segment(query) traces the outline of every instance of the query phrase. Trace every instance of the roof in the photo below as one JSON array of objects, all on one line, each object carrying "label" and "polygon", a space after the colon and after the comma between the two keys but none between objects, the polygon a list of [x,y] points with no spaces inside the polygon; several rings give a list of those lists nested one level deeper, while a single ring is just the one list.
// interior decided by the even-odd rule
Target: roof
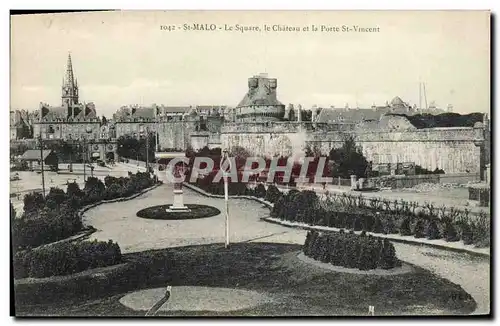
[{"label": "roof", "polygon": [[41,111],[41,118],[44,119],[51,120],[62,119],[66,119],[67,117],[67,108],[63,107],[42,106]]},{"label": "roof", "polygon": [[132,107],[131,110],[131,117],[134,118],[154,119],[155,115],[155,112],[153,107]]},{"label": "roof", "polygon": [[196,108],[200,110],[204,110],[219,109],[223,109],[227,108],[227,106],[221,105],[197,105]]},{"label": "roof", "polygon": [[270,79],[266,77],[262,76],[256,76],[252,78],[259,80],[256,88],[250,88],[242,100],[237,107],[251,106],[255,105],[266,106],[282,106],[283,104],[277,100],[275,88],[273,89],[269,87],[271,80],[276,81],[275,79]]},{"label": "roof", "polygon": [[[20,159],[32,161],[36,160],[40,160],[41,154],[39,149],[30,149],[23,153],[23,154]],[[45,160],[52,152],[52,150],[43,150],[43,160]]]},{"label": "roof", "polygon": [[332,123],[340,121],[351,121],[355,122],[362,121],[379,120],[381,116],[385,113],[381,110],[365,109],[354,109],[348,110],[327,108],[323,108],[317,117],[315,122],[322,123]]},{"label": "roof", "polygon": [[66,120],[71,117],[71,111],[73,111],[73,118],[77,119],[96,118],[97,116],[94,104],[92,103],[88,103],[86,104],[79,104],[73,105],[69,107],[63,106],[59,106],[57,107],[45,105],[41,107],[41,117],[44,119],[53,121],[59,119]]},{"label": "roof", "polygon": [[190,111],[191,107],[189,106],[159,106],[160,112],[169,113],[186,113]]},{"label": "roof", "polygon": [[397,96],[393,98],[390,103],[392,107],[393,106],[401,106],[405,105],[405,104],[402,99],[398,96]]}]

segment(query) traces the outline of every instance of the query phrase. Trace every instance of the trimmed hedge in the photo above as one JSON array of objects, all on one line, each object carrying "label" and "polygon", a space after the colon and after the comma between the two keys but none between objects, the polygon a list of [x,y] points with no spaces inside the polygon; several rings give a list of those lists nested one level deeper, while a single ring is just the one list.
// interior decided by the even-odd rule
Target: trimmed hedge
[{"label": "trimmed hedge", "polygon": [[336,228],[385,234],[400,234],[404,236],[414,236],[415,238],[440,239],[450,242],[463,240],[465,244],[474,244],[480,247],[486,247],[490,245],[490,219],[484,212],[471,219],[467,210],[461,211],[452,208],[448,210],[427,205],[424,209],[416,213],[417,204],[403,201],[397,202],[386,201],[374,198],[368,200],[360,196],[342,195],[334,195],[330,194],[323,200],[319,200],[314,192],[308,190],[304,191],[291,190],[286,194],[282,194],[275,202],[270,216],[283,220]]},{"label": "trimmed hedge", "polygon": [[41,278],[59,275],[67,275],[72,274],[89,269],[108,266],[117,264],[121,262],[121,251],[118,245],[110,240],[109,242],[99,242],[95,240],[91,242],[86,241],[73,243],[65,243],[58,245],[39,248],[34,250],[22,251],[17,252],[14,256],[14,277],[17,279],[29,277],[37,278]]},{"label": "trimmed hedge", "polygon": [[386,269],[390,269],[401,266],[401,262],[397,259],[394,246],[386,239],[382,241],[371,236],[367,236],[364,232],[359,236],[353,233],[346,234],[342,229],[339,233],[323,233],[316,231],[310,231],[307,233],[303,251],[305,255],[319,261],[337,266],[349,268],[356,268],[362,270],[369,270],[379,268]]},{"label": "trimmed hedge", "polygon": [[123,178],[105,177],[105,183],[94,177],[89,177],[82,191],[76,182],[68,184],[67,192],[57,188],[51,188],[45,199],[38,193],[26,194],[24,198],[24,214],[19,218],[13,219],[11,225],[14,252],[40,246],[67,238],[81,231],[83,226],[79,210],[83,206],[92,204],[105,199],[114,199],[133,195],[155,184],[157,180],[148,173],[139,172],[135,174],[129,173],[129,177]]}]

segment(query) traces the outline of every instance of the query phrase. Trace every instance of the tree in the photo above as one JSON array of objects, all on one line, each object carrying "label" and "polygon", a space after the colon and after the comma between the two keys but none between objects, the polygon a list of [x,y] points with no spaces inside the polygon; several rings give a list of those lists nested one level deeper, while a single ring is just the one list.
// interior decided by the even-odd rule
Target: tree
[{"label": "tree", "polygon": [[335,177],[350,178],[350,175],[356,175],[359,177],[365,177],[366,169],[367,171],[368,161],[357,147],[353,136],[349,135],[344,140],[344,142],[341,148],[332,149],[329,155],[329,159],[334,162],[332,168],[332,176]]}]

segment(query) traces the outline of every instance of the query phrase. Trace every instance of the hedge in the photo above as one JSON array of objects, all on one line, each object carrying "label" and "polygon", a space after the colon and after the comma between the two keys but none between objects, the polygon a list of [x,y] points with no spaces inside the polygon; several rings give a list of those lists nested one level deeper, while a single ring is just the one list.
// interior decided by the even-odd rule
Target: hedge
[{"label": "hedge", "polygon": [[17,279],[29,277],[38,278],[72,274],[89,269],[108,266],[117,264],[121,262],[121,251],[118,245],[110,240],[109,242],[99,242],[95,240],[91,242],[88,241],[63,243],[55,246],[50,246],[39,248],[34,250],[20,251],[14,255],[14,277]]},{"label": "hedge", "polygon": [[316,231],[310,231],[307,233],[303,251],[305,255],[319,261],[337,266],[349,268],[354,268],[362,270],[369,270],[379,268],[386,269],[390,269],[401,266],[401,262],[397,259],[394,246],[387,239],[381,240],[365,234],[357,235],[353,233],[346,234],[342,229],[339,233],[323,233]]},{"label": "hedge", "polygon": [[135,174],[129,173],[129,177],[123,178],[105,177],[105,183],[94,177],[89,177],[82,191],[76,182],[68,184],[67,192],[57,188],[51,188],[45,199],[38,193],[31,193],[24,196],[24,214],[19,218],[13,219],[11,225],[14,252],[32,248],[64,239],[73,235],[82,230],[83,224],[78,210],[83,206],[95,203],[105,199],[112,199],[131,196],[149,187],[158,181],[148,173],[139,172]]},{"label": "hedge", "polygon": [[483,212],[474,217],[470,217],[467,210],[461,211],[454,209],[437,208],[431,205],[427,205],[417,213],[417,204],[403,201],[393,202],[373,198],[369,200],[360,196],[326,194],[326,199],[319,200],[315,193],[309,190],[303,191],[291,190],[286,194],[282,194],[275,202],[270,216],[283,220],[294,222],[299,222],[311,225],[323,226],[385,234],[400,234],[404,236],[414,236],[415,238],[440,239],[450,242],[463,240],[465,244],[474,244],[481,247],[486,247],[490,245],[490,218]]}]

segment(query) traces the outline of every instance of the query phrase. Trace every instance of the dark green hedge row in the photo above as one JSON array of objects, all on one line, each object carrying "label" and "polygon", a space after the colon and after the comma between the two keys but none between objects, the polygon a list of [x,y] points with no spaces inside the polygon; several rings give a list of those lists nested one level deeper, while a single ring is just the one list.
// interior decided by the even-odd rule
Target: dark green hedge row
[{"label": "dark green hedge row", "polygon": [[[333,203],[329,206],[320,201],[315,192],[291,190],[277,199],[271,212],[271,216],[283,220],[308,224],[346,229],[384,234],[400,234],[404,236],[412,236],[416,238],[441,239],[451,242],[462,240],[466,244],[475,244],[479,246],[489,246],[490,238],[489,219],[484,213],[474,218],[463,217],[457,218],[459,211],[453,211],[443,217],[439,218],[435,209],[430,213],[419,212],[415,213],[407,210],[385,209],[352,203],[344,205],[340,203]],[[354,202],[357,198],[346,198]],[[347,195],[336,199],[344,199]]]},{"label": "dark green hedge row", "polygon": [[319,261],[337,266],[349,268],[356,268],[362,270],[369,270],[378,268],[387,269],[391,269],[395,267],[401,266],[401,262],[397,259],[394,246],[387,239],[383,240],[368,236],[363,232],[360,236],[353,233],[346,234],[342,229],[339,233],[322,233],[315,231],[308,231],[303,249],[305,255]]},{"label": "dark green hedge row", "polygon": [[153,185],[157,180],[147,173],[138,172],[137,174],[131,174],[126,178],[120,178],[106,177],[105,184],[97,178],[89,177],[82,191],[76,183],[69,183],[66,194],[62,189],[51,188],[45,198],[39,193],[31,193],[24,196],[24,212],[22,216],[12,219],[11,223],[13,244],[14,251],[23,250],[54,242],[71,236],[82,230],[82,224],[79,209],[83,206],[95,203],[105,199],[113,199],[133,195]]},{"label": "dark green hedge row", "polygon": [[20,251],[15,254],[13,263],[14,269],[14,275],[16,279],[30,277],[41,278],[59,275],[65,275],[72,274],[89,269],[108,266],[117,264],[121,262],[121,251],[118,245],[110,240],[109,242],[99,242],[95,240],[91,242],[85,241],[81,242],[67,243],[39,248],[34,250]]}]

